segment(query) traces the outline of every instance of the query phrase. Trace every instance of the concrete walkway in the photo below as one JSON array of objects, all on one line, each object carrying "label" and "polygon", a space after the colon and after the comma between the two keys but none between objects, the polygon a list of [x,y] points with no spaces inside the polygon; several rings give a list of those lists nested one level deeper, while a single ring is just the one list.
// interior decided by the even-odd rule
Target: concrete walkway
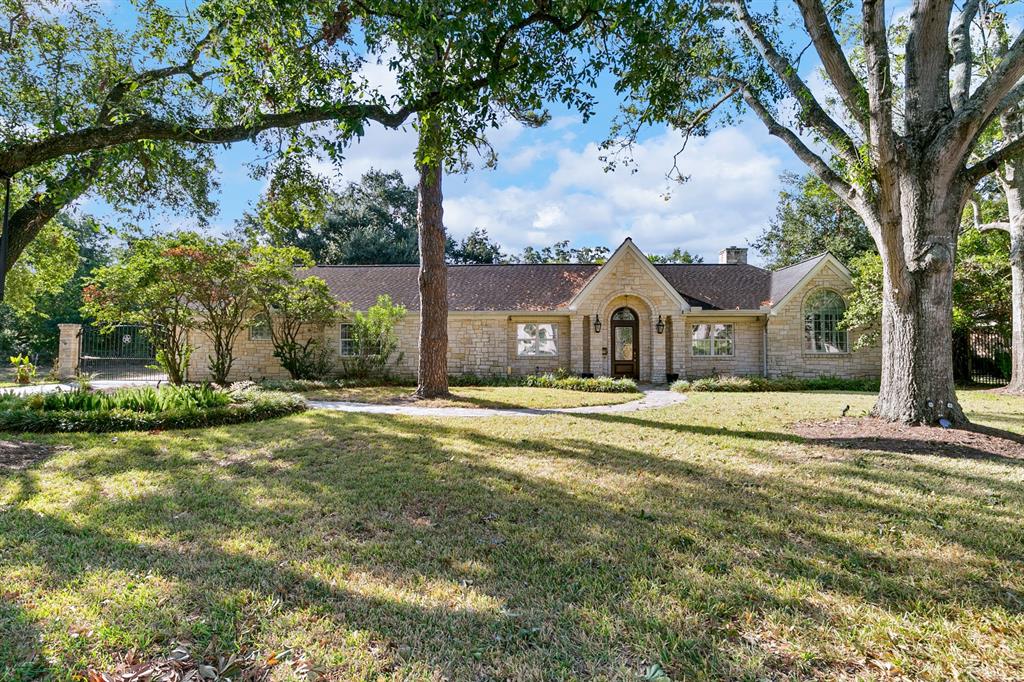
[{"label": "concrete walkway", "polygon": [[392,405],[354,402],[348,401],[309,401],[310,408],[348,412],[433,417],[486,417],[505,416],[528,417],[558,414],[620,414],[665,407],[685,401],[686,396],[666,389],[642,389],[643,397],[630,402],[610,405],[600,405],[565,408],[501,408],[425,407],[410,405]]}]

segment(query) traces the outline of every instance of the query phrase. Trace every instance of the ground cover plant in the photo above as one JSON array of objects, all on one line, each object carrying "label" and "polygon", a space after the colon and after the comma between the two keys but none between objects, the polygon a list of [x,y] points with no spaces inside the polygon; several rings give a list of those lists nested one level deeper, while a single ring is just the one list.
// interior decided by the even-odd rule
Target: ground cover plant
[{"label": "ground cover plant", "polygon": [[[542,388],[588,392],[611,393],[635,393],[639,390],[635,381],[627,378],[595,377],[579,377],[561,373],[547,373],[519,377],[503,376],[455,375],[449,377],[449,385],[461,387],[519,387]],[[325,380],[263,380],[260,385],[269,390],[281,390],[293,392],[320,391],[327,389],[341,389],[388,386],[416,386],[415,381],[401,377],[381,375],[376,377],[362,377]]]},{"label": "ground cover plant", "polygon": [[880,382],[876,379],[852,379],[836,377],[821,377],[809,379],[790,377],[768,378],[753,376],[747,377],[723,375],[699,378],[694,380],[679,380],[671,384],[671,390],[682,393],[693,392],[791,392],[814,391],[856,391],[877,393]]},{"label": "ground cover plant", "polygon": [[[194,658],[276,662],[274,677],[300,680],[299,670],[319,669],[330,679],[585,679],[590,680],[667,679],[1012,680],[1024,669],[1024,459],[1018,454],[964,448],[955,455],[925,452],[893,453],[877,442],[836,447],[793,435],[792,422],[864,415],[874,402],[869,394],[694,394],[671,408],[619,415],[553,415],[529,418],[435,419],[312,411],[269,422],[191,431],[20,437],[51,449],[46,459],[26,468],[0,471],[0,678],[69,680],[90,670],[117,671],[131,662],[170,659],[181,646]],[[1024,432],[1021,398],[969,391],[960,395],[972,421]]]},{"label": "ground cover plant", "polygon": [[586,392],[563,389],[539,388],[526,388],[519,386],[483,386],[451,387],[451,397],[442,399],[416,399],[409,387],[395,386],[378,386],[326,389],[314,390],[304,394],[308,400],[346,401],[385,404],[407,404],[426,407],[477,407],[507,409],[525,408],[534,409],[555,409],[587,406],[619,404],[639,399],[641,395],[630,393]]},{"label": "ground cover plant", "polygon": [[143,430],[192,427],[244,422],[283,416],[306,409],[305,400],[298,396],[265,391],[252,386],[241,385],[230,391],[206,385],[164,386],[158,387],[123,388],[112,391],[95,391],[83,388],[22,396],[0,393],[0,431],[21,432],[51,432]]}]

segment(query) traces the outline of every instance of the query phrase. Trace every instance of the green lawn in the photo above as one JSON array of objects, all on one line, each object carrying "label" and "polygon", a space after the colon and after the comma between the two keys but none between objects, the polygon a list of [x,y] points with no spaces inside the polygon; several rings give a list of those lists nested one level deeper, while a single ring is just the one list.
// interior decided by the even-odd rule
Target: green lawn
[{"label": "green lawn", "polygon": [[636,392],[624,393],[604,393],[542,388],[516,387],[451,387],[452,398],[418,401],[411,399],[414,387],[372,387],[316,390],[303,394],[311,400],[346,401],[391,404],[408,404],[425,407],[466,407],[550,409],[597,405],[617,404],[640,399],[642,394]]},{"label": "green lawn", "polygon": [[[786,429],[795,419],[836,416],[847,403],[853,415],[871,407],[869,395],[820,394],[693,394],[680,406],[626,415],[556,415],[533,418],[436,419],[316,412],[263,423],[202,431],[36,438],[68,448],[27,470],[0,472],[0,680],[71,679],[89,667],[110,669],[129,652],[165,657],[179,641],[197,653],[259,652],[261,657],[288,648],[335,679],[472,680],[637,680],[655,662],[674,680],[852,679],[1019,680],[1024,669],[1024,460],[968,454],[961,458],[828,449],[803,443]],[[1024,432],[1024,399],[967,393],[963,402],[974,420]],[[285,664],[274,675],[289,680],[295,669]]]}]

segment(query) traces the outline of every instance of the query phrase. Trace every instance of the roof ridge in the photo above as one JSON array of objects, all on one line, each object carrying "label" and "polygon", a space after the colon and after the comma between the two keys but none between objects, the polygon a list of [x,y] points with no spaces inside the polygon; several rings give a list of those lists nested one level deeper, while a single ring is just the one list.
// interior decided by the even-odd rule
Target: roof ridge
[{"label": "roof ridge", "polygon": [[[562,267],[570,266],[575,267],[600,267],[604,265],[603,263],[463,263],[455,264],[449,263],[445,265],[450,268],[469,267],[505,267],[526,266],[535,267],[539,266]],[[396,268],[399,267],[419,267],[419,263],[400,264],[402,263],[384,263],[380,264],[317,264],[311,267],[328,268],[349,268],[388,267]]]},{"label": "roof ridge", "polygon": [[827,250],[820,253],[803,259],[795,263],[772,270],[769,272],[778,272],[804,264],[813,260],[822,258],[832,254]]}]

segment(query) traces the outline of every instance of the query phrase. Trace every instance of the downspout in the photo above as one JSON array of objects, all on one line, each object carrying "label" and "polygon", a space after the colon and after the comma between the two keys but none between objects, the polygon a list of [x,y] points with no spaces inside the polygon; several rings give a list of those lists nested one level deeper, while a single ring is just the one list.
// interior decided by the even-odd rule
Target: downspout
[{"label": "downspout", "polygon": [[763,329],[763,363],[762,376],[766,379],[768,376],[768,348],[769,338],[768,331],[769,315],[766,313]]}]

